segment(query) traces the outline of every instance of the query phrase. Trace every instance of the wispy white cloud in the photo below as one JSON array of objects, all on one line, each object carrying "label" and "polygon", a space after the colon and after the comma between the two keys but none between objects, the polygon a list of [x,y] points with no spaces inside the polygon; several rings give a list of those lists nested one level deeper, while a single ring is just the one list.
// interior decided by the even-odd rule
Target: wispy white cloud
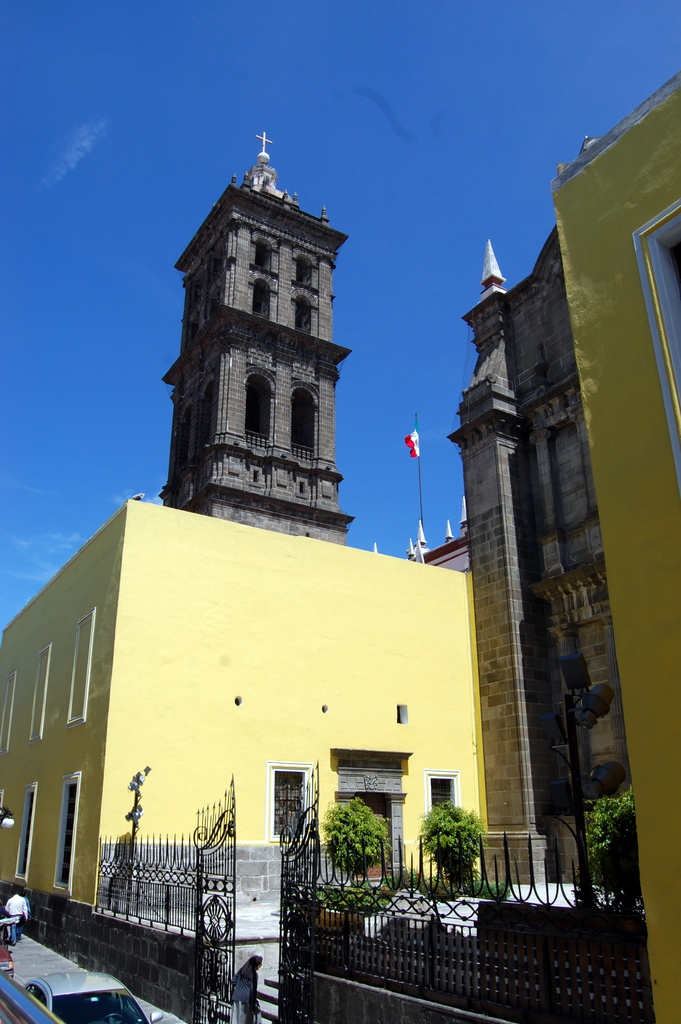
[{"label": "wispy white cloud", "polygon": [[43,180],[43,184],[48,185],[56,183],[72,170],[82,158],[91,152],[99,140],[106,136],[107,124],[106,120],[102,120],[88,122],[75,128],[65,141],[64,149],[49,172]]},{"label": "wispy white cloud", "polygon": [[43,490],[31,487],[11,477],[0,478],[0,487],[11,489],[18,489],[35,495],[46,496],[50,493]]},{"label": "wispy white cloud", "polygon": [[10,540],[15,550],[23,559],[25,567],[20,566],[12,570],[6,569],[4,574],[17,578],[40,582],[44,582],[51,578],[71,555],[83,542],[79,533],[67,535],[55,533],[38,535],[31,537],[22,537],[12,536]]}]

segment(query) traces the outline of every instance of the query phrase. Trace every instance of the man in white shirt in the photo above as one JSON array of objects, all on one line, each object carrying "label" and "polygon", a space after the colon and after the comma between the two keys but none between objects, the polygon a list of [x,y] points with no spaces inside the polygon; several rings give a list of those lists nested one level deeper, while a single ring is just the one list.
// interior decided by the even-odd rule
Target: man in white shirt
[{"label": "man in white shirt", "polygon": [[5,906],[5,911],[13,917],[20,917],[19,921],[11,926],[11,930],[10,943],[13,944],[21,940],[24,924],[30,915],[28,902],[24,894],[26,890],[22,889],[16,891],[10,898]]}]

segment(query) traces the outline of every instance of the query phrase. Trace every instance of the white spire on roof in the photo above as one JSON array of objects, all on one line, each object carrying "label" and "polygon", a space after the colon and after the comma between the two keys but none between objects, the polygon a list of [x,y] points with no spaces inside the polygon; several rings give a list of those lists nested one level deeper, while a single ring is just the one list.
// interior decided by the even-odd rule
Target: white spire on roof
[{"label": "white spire on roof", "polygon": [[418,531],[417,536],[418,540],[418,544],[423,546],[427,550],[427,544],[424,532],[423,525],[421,520],[419,520],[418,525]]},{"label": "white spire on roof", "polygon": [[465,495],[462,498],[461,515],[460,524],[462,528],[467,524],[467,515],[466,500]]},{"label": "white spire on roof", "polygon": [[495,292],[505,293],[506,289],[502,287],[506,279],[503,277],[490,240],[489,238],[486,243],[481,282],[483,290],[481,298],[485,298],[489,295]]},{"label": "white spire on roof", "polygon": [[414,560],[415,556],[415,550],[413,542],[411,536],[409,539],[409,545],[407,551],[407,558],[410,560]]},{"label": "white spire on roof", "polygon": [[446,522],[446,529],[445,542],[453,540],[453,535],[449,518]]},{"label": "white spire on roof", "polygon": [[373,547],[373,553],[379,553],[378,551],[377,544],[378,543],[374,542]]}]

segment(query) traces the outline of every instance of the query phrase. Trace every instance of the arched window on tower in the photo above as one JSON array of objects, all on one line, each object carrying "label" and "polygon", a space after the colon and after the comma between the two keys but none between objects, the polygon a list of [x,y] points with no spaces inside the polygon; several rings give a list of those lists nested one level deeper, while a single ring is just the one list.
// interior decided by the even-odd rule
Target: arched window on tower
[{"label": "arched window on tower", "polygon": [[304,257],[298,257],[295,262],[296,270],[296,275],[295,279],[296,283],[308,286],[311,284],[311,269],[309,260]]},{"label": "arched window on tower", "polygon": [[266,317],[270,316],[270,291],[268,286],[265,281],[257,280],[253,287],[253,296],[252,309],[253,313]]},{"label": "arched window on tower", "polygon": [[246,391],[246,404],[245,433],[268,439],[270,430],[270,387],[266,380],[256,375],[248,379]]},{"label": "arched window on tower", "polygon": [[213,384],[209,383],[204,392],[199,405],[198,413],[199,417],[197,425],[196,440],[196,446],[197,454],[200,455],[204,447],[210,442],[212,435],[213,391]]},{"label": "arched window on tower", "polygon": [[191,427],[191,421],[192,411],[190,405],[184,412],[178,425],[176,465],[178,470],[182,469],[188,460],[189,454],[189,447]]},{"label": "arched window on tower", "polygon": [[311,332],[311,313],[310,304],[304,299],[297,299],[295,302],[295,327],[300,330],[307,332]]},{"label": "arched window on tower", "polygon": [[313,396],[305,388],[298,388],[293,391],[292,398],[291,439],[292,446],[308,449],[313,452],[315,444],[315,404]]},{"label": "arched window on tower", "polygon": [[266,243],[258,242],[255,246],[255,251],[254,264],[259,267],[266,270],[270,270],[270,248]]}]

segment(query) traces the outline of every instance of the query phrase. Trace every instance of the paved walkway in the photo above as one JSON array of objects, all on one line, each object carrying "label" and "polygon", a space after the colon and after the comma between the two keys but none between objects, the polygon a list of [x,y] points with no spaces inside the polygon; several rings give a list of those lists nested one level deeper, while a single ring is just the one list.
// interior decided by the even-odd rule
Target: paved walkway
[{"label": "paved walkway", "polygon": [[[20,984],[24,984],[29,980],[34,977],[51,973],[81,970],[75,963],[24,935],[21,941],[11,949],[15,965],[15,978]],[[163,1024],[185,1024],[178,1017],[163,1010]],[[136,996],[147,1015],[158,1008]]]}]

